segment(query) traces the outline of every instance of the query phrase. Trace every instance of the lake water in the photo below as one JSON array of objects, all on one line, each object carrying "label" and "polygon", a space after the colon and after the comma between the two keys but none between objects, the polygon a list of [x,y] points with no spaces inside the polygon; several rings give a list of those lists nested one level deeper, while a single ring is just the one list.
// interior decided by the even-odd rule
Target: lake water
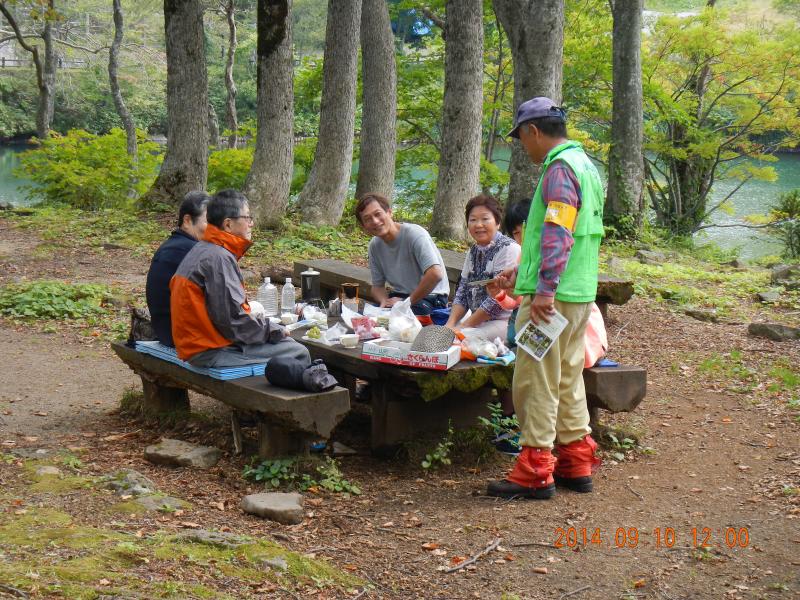
[{"label": "lake water", "polygon": [[[769,206],[777,200],[780,194],[795,189],[800,189],[800,154],[779,154],[777,162],[768,163],[774,167],[778,175],[777,182],[752,181],[744,185],[734,196],[731,202],[734,210],[733,215],[718,211],[712,218],[714,223],[727,225],[744,222],[746,215],[766,213]],[[705,229],[699,236],[698,241],[712,241],[724,248],[739,248],[742,258],[755,258],[761,256],[780,253],[781,247],[778,242],[763,232],[737,227]],[[14,176],[12,172],[19,162],[18,154],[27,148],[23,145],[0,145],[0,202],[10,202],[17,206],[29,203],[18,188],[28,182]],[[723,182],[716,185],[712,195],[712,201],[724,198],[736,184],[732,181]],[[504,148],[498,151],[497,160],[507,160],[508,150]]]}]

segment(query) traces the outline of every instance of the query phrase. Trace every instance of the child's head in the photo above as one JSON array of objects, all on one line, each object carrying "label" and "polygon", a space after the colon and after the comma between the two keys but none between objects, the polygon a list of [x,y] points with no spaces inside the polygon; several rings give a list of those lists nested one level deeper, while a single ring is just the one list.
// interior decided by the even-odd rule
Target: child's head
[{"label": "child's head", "polygon": [[531,204],[530,199],[526,199],[507,204],[503,226],[504,232],[515,240],[518,244],[521,243],[522,237],[523,225],[527,219]]}]

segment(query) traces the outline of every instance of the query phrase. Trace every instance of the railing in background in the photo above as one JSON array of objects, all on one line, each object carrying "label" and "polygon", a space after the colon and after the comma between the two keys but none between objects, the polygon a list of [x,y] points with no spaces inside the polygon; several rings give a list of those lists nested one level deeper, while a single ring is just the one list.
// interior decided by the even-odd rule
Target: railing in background
[{"label": "railing in background", "polygon": [[[0,68],[32,68],[33,64],[32,60],[0,57]],[[58,69],[71,68],[87,68],[89,65],[89,61],[82,59],[70,59],[58,58]]]}]

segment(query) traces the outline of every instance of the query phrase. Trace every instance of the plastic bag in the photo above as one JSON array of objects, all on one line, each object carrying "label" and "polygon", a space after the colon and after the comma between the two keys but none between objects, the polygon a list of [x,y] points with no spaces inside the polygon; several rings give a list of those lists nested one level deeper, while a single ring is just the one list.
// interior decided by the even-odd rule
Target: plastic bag
[{"label": "plastic bag", "polygon": [[591,312],[587,324],[585,332],[585,368],[593,367],[606,354],[608,347],[607,335],[602,315],[598,306],[592,302]]},{"label": "plastic bag", "polygon": [[492,359],[498,358],[498,347],[493,343],[480,336],[472,335],[466,335],[462,342],[462,348],[476,357],[483,356]]},{"label": "plastic bag", "polygon": [[341,323],[337,323],[329,328],[323,335],[324,338],[328,344],[332,344],[338,341],[341,336],[348,333],[348,329]]},{"label": "plastic bag", "polygon": [[422,327],[421,323],[417,319],[413,313],[410,306],[410,297],[404,300],[396,303],[391,309],[388,327],[390,338],[394,340],[409,343],[413,342]]}]

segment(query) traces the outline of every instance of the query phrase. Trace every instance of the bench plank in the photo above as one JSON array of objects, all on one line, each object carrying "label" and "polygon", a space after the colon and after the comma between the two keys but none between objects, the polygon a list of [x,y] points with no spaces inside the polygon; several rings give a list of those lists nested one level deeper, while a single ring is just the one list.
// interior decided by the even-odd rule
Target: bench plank
[{"label": "bench plank", "polygon": [[216,399],[238,410],[262,414],[271,426],[328,438],[333,429],[350,410],[349,392],[340,386],[326,392],[312,393],[271,386],[262,375],[224,381],[190,371],[178,365],[138,352],[121,342],[112,342],[112,349],[126,364],[150,384],[168,388],[189,389]]}]

